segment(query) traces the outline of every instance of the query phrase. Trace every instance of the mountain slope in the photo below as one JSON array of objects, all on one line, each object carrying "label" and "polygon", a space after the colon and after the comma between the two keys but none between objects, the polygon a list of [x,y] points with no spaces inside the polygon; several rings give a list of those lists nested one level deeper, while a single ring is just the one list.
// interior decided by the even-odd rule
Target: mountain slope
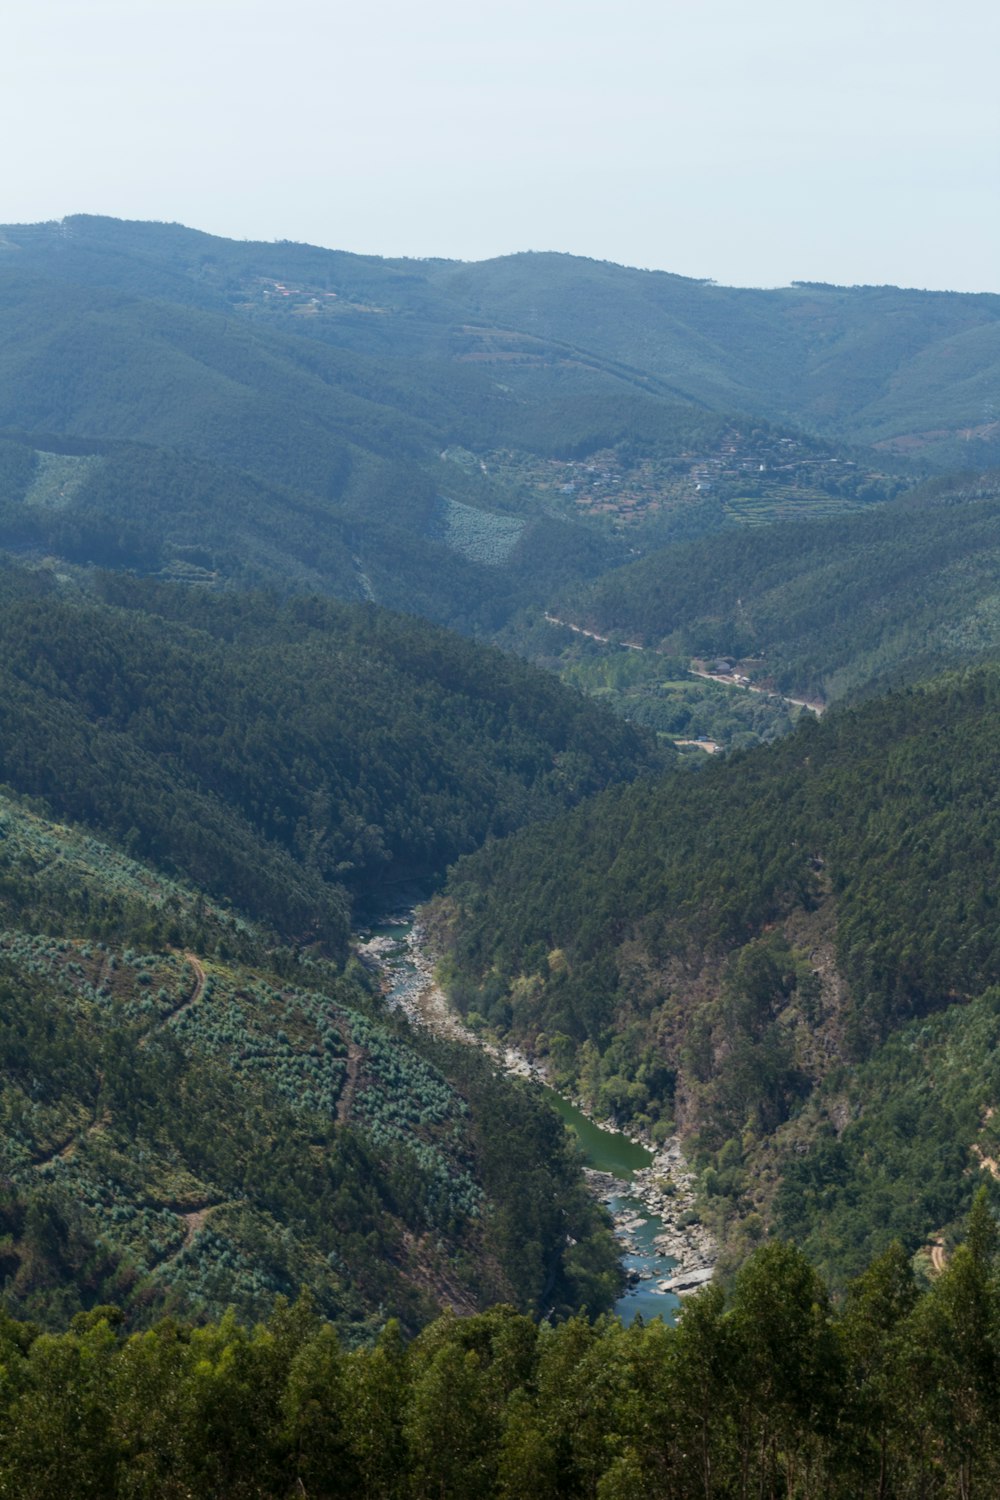
[{"label": "mountain slope", "polygon": [[666,649],[669,655],[747,659],[742,671],[755,682],[791,694],[828,701],[926,677],[943,668],[1000,654],[1000,618],[996,610],[1000,576],[996,542],[1000,495],[995,471],[933,481],[910,495],[858,515],[812,525],[777,526],[727,534],[658,552],[572,592],[556,607],[560,615],[604,635]]},{"label": "mountain slope", "polygon": [[[137,1325],[166,1310],[202,1320],[233,1304],[250,1320],[303,1287],[353,1340],[394,1313],[413,1331],[444,1305],[467,1311],[500,1300],[533,1312],[607,1307],[619,1288],[614,1243],[580,1178],[555,1114],[476,1056],[411,1035],[405,1022],[388,1015],[347,947],[352,898],[375,902],[400,884],[439,880],[453,855],[656,761],[642,738],[525,664],[412,619],[311,597],[283,603],[268,594],[216,594],[105,574],[85,593],[65,578],[6,564],[0,573],[0,626],[6,643],[0,683],[0,1273],[6,1305],[50,1325],[113,1298]],[[20,448],[5,454],[14,483]]]},{"label": "mountain slope", "polygon": [[879,443],[956,465],[971,440],[983,452],[979,462],[995,461],[998,433],[993,394],[1000,348],[1000,298],[883,287],[844,288],[804,283],[769,291],[721,287],[660,272],[643,272],[570,256],[533,254],[507,257],[473,266],[434,266],[429,274],[439,287],[468,297],[480,316],[529,329],[538,337],[557,337],[638,366],[667,382],[674,393],[717,409],[744,410],[866,443]]},{"label": "mountain slope", "polygon": [[403,617],[314,599],[280,605],[265,596],[214,596],[106,578],[107,603],[62,592],[43,576],[8,567],[0,578],[0,613],[7,646],[1,680],[0,778],[22,793],[44,797],[63,816],[87,821],[134,851],[184,875],[288,936],[321,938],[338,952],[346,939],[347,890],[369,896],[394,883],[439,877],[454,856],[533,817],[547,816],[593,789],[649,764],[649,748],[633,730],[514,659]]},{"label": "mountain slope", "polygon": [[[475,431],[492,439],[510,398],[482,377],[394,365],[235,317],[229,310],[162,302],[101,287],[45,279],[6,264],[0,266],[0,425],[47,456],[71,439],[101,448],[117,472],[112,481],[113,509],[132,508],[127,521],[144,545],[138,556],[147,570],[155,566],[167,540],[205,549],[220,522],[203,503],[193,518],[182,471],[201,465],[200,489],[217,491],[224,504],[247,493],[248,509],[213,550],[231,558],[229,574],[267,571],[286,587],[300,585],[305,566],[331,591],[378,599],[472,629],[490,630],[522,602],[522,585],[592,575],[620,554],[569,516],[550,516],[538,508],[521,519],[516,544],[498,559],[477,560],[450,546],[443,518],[449,503],[472,504],[495,527],[519,512],[510,490],[441,457],[449,444]],[[102,561],[99,536],[75,553],[87,561]],[[289,566],[287,537],[304,533]],[[69,502],[86,510],[90,496],[85,492]],[[147,453],[135,444],[170,450],[168,456]],[[207,511],[207,526],[185,525]]]},{"label": "mountain slope", "polygon": [[[525,604],[545,602],[567,582],[593,577],[655,540],[704,533],[734,520],[839,511],[894,492],[904,481],[892,461],[788,428],[787,391],[797,391],[814,350],[809,330],[777,335],[772,294],[726,293],[724,316],[708,307],[719,288],[558,257],[519,257],[478,267],[384,261],[297,246],[238,245],[172,226],[126,224],[82,216],[53,225],[9,226],[0,235],[0,427],[31,442],[44,466],[69,443],[107,461],[77,489],[23,510],[18,494],[3,496],[8,544],[84,563],[124,563],[169,575],[192,561],[209,573],[375,599],[478,634],[492,634]],[[887,337],[879,303],[862,307],[845,301],[889,370],[901,349]],[[941,326],[978,328],[989,345],[990,306],[946,303]],[[916,331],[905,347],[924,348],[937,326],[928,309],[901,293]],[[943,396],[924,381],[922,397],[943,421]],[[968,400],[978,392],[978,357],[971,357]],[[779,363],[767,379],[750,356]],[[606,343],[617,326],[624,345]]]},{"label": "mountain slope", "polygon": [[[59,1327],[79,1310],[114,1299],[135,1326],[167,1311],[199,1321],[234,1306],[245,1321],[267,1314],[277,1297],[309,1289],[316,1306],[354,1340],[393,1312],[412,1330],[445,1305],[465,1311],[501,1299],[538,1312],[540,1302],[606,1304],[618,1286],[613,1244],[577,1177],[555,1115],[462,1052],[429,1056],[426,1044],[384,1013],[360,974],[286,952],[276,973],[266,934],[190,886],[170,881],[79,831],[53,824],[6,794],[0,797],[0,1271],[5,1308]],[[515,1204],[520,1233],[510,1233]]]},{"label": "mountain slope", "polygon": [[[454,997],[548,1060],[563,1083],[583,1089],[598,1109],[662,1132],[680,1124],[705,1166],[706,1210],[729,1220],[737,1252],[766,1224],[792,1229],[841,1277],[898,1233],[913,1249],[965,1209],[980,1162],[994,1158],[993,1121],[1000,1094],[992,1039],[996,1022],[997,755],[1000,677],[994,667],[807,722],[786,741],[689,774],[644,782],[594,798],[543,832],[530,830],[460,862],[438,919]],[[921,1098],[920,1122],[907,1123]]]},{"label": "mountain slope", "polygon": [[229,306],[241,317],[370,353],[509,366],[514,378],[537,363],[573,361],[717,411],[747,411],[868,442],[880,442],[957,464],[970,443],[990,462],[998,440],[993,398],[1000,347],[1000,300],[996,296],[801,283],[775,290],[727,288],[662,272],[642,271],[568,255],[529,253],[473,264],[382,259],[283,243],[268,245],[228,242],[174,225],[127,223],[80,214],[51,225],[9,226],[2,232],[10,261],[35,267],[45,278],[118,288],[205,308]]}]

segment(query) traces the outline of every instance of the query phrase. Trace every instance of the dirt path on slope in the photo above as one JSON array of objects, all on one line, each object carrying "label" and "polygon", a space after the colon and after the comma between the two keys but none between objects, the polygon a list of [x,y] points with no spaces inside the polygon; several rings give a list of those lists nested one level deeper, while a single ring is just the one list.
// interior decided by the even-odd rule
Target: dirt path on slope
[{"label": "dirt path on slope", "polygon": [[194,983],[188,995],[158,1019],[150,1029],[138,1042],[138,1049],[145,1049],[152,1035],[170,1023],[202,999],[207,979],[203,964],[193,953],[186,951],[183,956],[192,969],[194,976]]},{"label": "dirt path on slope", "polygon": [[344,1125],[348,1120],[353,1102],[363,1051],[359,1045],[352,1041],[348,1045],[345,1082],[337,1104],[336,1122],[338,1126]]},{"label": "dirt path on slope", "polygon": [[83,1130],[75,1132],[61,1144],[32,1162],[34,1170],[43,1170],[58,1158],[65,1161],[71,1159],[83,1138],[103,1131],[110,1123],[110,1114],[105,1110]]},{"label": "dirt path on slope", "polygon": [[192,1006],[199,1002],[203,995],[206,983],[206,975],[203,965],[197,956],[188,950],[182,955],[191,967],[194,974],[194,984],[188,996],[159,1020],[157,1024],[158,1028],[166,1025]]}]

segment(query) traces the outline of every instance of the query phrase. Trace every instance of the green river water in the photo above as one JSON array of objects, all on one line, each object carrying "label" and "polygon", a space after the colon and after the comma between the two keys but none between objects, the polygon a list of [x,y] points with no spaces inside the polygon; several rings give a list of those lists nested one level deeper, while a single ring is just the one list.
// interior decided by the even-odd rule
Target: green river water
[{"label": "green river water", "polygon": [[[623,1263],[627,1269],[645,1277],[627,1291],[615,1304],[615,1312],[628,1325],[640,1314],[646,1322],[657,1316],[672,1324],[680,1301],[674,1294],[658,1291],[657,1281],[670,1278],[675,1261],[657,1253],[654,1243],[663,1226],[659,1218],[649,1216],[640,1201],[623,1193],[612,1198],[608,1205],[613,1214],[626,1213],[646,1221],[631,1232],[623,1242]],[[549,1087],[539,1084],[549,1101],[573,1132],[589,1166],[628,1182],[636,1170],[649,1166],[654,1158],[651,1152],[619,1132],[606,1130],[595,1124],[570,1101]]]},{"label": "green river water", "polygon": [[[657,1282],[670,1277],[675,1261],[657,1254],[653,1241],[663,1228],[660,1218],[650,1217],[638,1200],[624,1193],[611,1199],[608,1206],[614,1215],[625,1213],[632,1219],[643,1219],[643,1224],[626,1235],[620,1233],[625,1268],[642,1278],[615,1304],[615,1312],[628,1324],[639,1314],[646,1320],[659,1316],[672,1323],[680,1300],[675,1295],[658,1291]],[[537,1085],[577,1138],[587,1166],[610,1174],[627,1184],[634,1172],[652,1163],[652,1153],[619,1132],[606,1130],[592,1122],[570,1101],[541,1083]],[[386,980],[388,1002],[409,1010],[417,993],[426,982],[414,962],[409,940],[413,927],[413,913],[409,911],[367,926],[360,938],[382,940],[375,959]]]},{"label": "green river water", "polygon": [[574,1133],[590,1167],[613,1174],[619,1178],[630,1179],[634,1171],[649,1166],[654,1158],[651,1152],[619,1132],[609,1131],[597,1125],[586,1116],[570,1101],[548,1086],[539,1085],[544,1095]]}]

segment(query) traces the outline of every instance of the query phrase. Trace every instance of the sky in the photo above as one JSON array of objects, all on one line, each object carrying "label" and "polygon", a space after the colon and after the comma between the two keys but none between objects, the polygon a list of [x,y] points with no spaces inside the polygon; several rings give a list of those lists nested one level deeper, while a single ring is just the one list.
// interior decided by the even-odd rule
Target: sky
[{"label": "sky", "polygon": [[562,251],[740,285],[774,286],[802,280],[1000,292],[1000,6],[983,0],[844,0],[825,6],[795,0],[409,0],[276,0],[26,0],[6,13],[0,67],[0,127],[8,144],[0,184],[0,223],[37,222],[79,212],[178,222],[231,238],[302,241],[355,252],[476,260],[526,249]]}]

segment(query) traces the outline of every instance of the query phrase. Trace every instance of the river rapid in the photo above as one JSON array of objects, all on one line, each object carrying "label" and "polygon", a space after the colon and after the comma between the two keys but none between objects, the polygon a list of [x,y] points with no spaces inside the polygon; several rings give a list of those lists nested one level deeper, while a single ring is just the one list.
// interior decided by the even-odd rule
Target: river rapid
[{"label": "river rapid", "polygon": [[657,1153],[619,1131],[594,1122],[574,1103],[549,1086],[540,1067],[515,1048],[495,1045],[474,1034],[453,1010],[433,977],[433,962],[423,946],[423,935],[411,909],[367,926],[357,934],[359,957],[378,974],[387,1003],[404,1011],[415,1024],[425,1026],[442,1036],[487,1050],[506,1071],[535,1081],[574,1134],[584,1157],[588,1183],[611,1211],[629,1285],[614,1310],[627,1325],[640,1313],[645,1321],[657,1316],[672,1324],[680,1301],[670,1283],[675,1279],[690,1289],[710,1279],[714,1247],[701,1226],[681,1224],[693,1202],[693,1184],[676,1141],[670,1141]]}]

